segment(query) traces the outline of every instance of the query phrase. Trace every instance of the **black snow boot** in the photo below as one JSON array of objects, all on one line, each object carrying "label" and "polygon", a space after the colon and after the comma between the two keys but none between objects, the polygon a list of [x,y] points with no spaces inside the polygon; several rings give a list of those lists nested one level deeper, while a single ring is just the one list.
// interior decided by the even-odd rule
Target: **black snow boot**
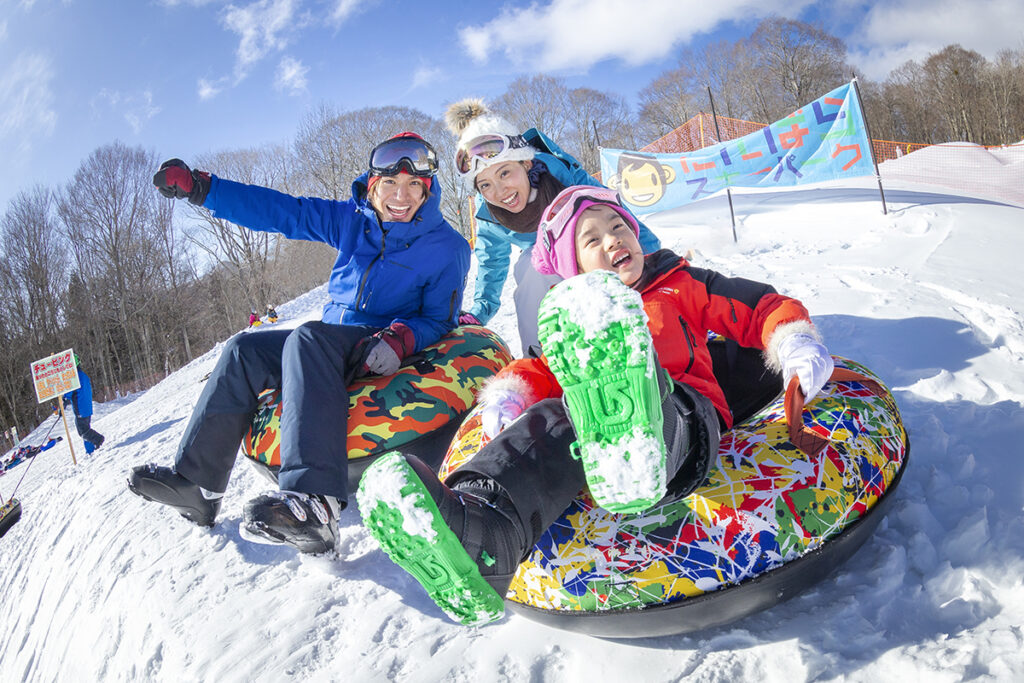
[{"label": "black snow boot", "polygon": [[444,485],[430,467],[414,456],[395,454],[384,456],[372,464],[363,475],[358,494],[360,510],[367,528],[391,558],[421,583],[432,600],[451,618],[466,625],[478,625],[498,619],[504,614],[504,597],[520,562],[528,550],[526,535],[517,512],[505,491],[492,480],[484,479],[462,482],[454,489]]},{"label": "black snow boot", "polygon": [[201,526],[213,526],[215,518],[221,506],[221,497],[207,498],[199,486],[186,479],[170,467],[160,466],[151,463],[133,468],[127,480],[129,490],[147,500],[175,508],[182,516]]},{"label": "black snow boot", "polygon": [[338,503],[322,495],[314,495],[288,491],[272,491],[258,496],[247,502],[244,509],[243,536],[255,542],[291,545],[301,552],[313,554],[329,552],[335,548],[338,535],[337,526]]}]

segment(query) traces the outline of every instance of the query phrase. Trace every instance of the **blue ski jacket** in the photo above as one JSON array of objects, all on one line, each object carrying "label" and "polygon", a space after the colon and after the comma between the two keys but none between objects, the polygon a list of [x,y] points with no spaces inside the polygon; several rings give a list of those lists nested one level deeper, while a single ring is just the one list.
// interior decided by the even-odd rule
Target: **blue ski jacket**
[{"label": "blue ski jacket", "polygon": [[367,173],[353,181],[351,199],[340,201],[289,195],[267,188],[239,183],[212,175],[210,190],[203,205],[217,217],[257,231],[276,232],[289,238],[327,243],[339,251],[328,282],[329,301],[323,308],[321,321],[334,324],[356,324],[386,327],[394,322],[404,323],[414,332],[417,351],[434,343],[456,325],[470,260],[469,243],[443,219],[440,209],[440,196],[436,179],[427,200],[409,223],[381,222],[367,199]]},{"label": "blue ski jacket", "polygon": [[70,401],[72,405],[76,416],[82,418],[87,417],[91,417],[93,413],[93,393],[89,376],[79,367],[77,373],[80,385],[79,389],[70,392]]},{"label": "blue ski jacket", "polygon": [[[473,252],[477,260],[477,271],[472,305],[468,312],[485,324],[496,314],[500,306],[500,296],[508,274],[512,245],[526,251],[532,250],[537,235],[536,231],[528,233],[518,233],[503,226],[494,218],[481,194],[477,193],[475,203],[479,208],[475,215],[477,223],[476,240]],[[544,163],[552,177],[566,187],[574,185],[604,186],[583,168],[575,158],[562,150],[545,135],[533,127],[522,135],[536,148],[551,150],[536,152],[534,159]],[[649,254],[660,249],[660,240],[639,220],[639,241],[644,253]]]}]

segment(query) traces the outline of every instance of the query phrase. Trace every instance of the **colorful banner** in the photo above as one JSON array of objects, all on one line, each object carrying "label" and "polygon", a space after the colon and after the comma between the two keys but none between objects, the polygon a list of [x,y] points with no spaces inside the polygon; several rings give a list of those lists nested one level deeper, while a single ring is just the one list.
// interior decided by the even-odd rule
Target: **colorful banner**
[{"label": "colorful banner", "polygon": [[617,189],[626,205],[638,215],[667,210],[704,198],[729,187],[781,187],[874,174],[869,141],[854,82],[850,82],[816,100],[787,117],[751,134],[692,152],[655,154],[612,149],[601,149],[601,170],[608,186]]}]

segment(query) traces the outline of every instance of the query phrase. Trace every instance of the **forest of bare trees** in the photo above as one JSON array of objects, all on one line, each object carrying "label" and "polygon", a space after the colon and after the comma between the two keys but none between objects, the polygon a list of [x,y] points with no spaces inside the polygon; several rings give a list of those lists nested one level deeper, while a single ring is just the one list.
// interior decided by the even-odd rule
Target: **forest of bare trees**
[{"label": "forest of bare trees", "polygon": [[[32,427],[49,413],[49,406],[38,406],[29,379],[29,362],[72,346],[81,354],[100,400],[147,387],[244,327],[249,308],[282,303],[325,282],[335,254],[330,248],[250,231],[216,218],[204,209],[160,197],[150,182],[160,160],[153,152],[114,141],[93,151],[62,187],[32,187],[17,194],[0,215],[0,293],[7,307],[0,319],[0,340],[7,352],[0,361],[0,427]],[[489,104],[523,129],[536,125],[593,172],[599,170],[599,147],[638,149],[709,108],[707,90],[710,85],[720,115],[770,123],[857,75],[856,65],[847,64],[845,44],[819,27],[773,17],[762,22],[747,39],[680,51],[677,64],[637,91],[635,113],[623,95],[567,86],[566,80],[545,75],[522,75]],[[1013,144],[1024,139],[1024,50],[1002,52],[994,61],[952,44],[919,63],[911,61],[892,71],[883,82],[860,79],[867,116],[874,138],[923,143],[965,141],[988,145]],[[469,234],[468,193],[451,170],[454,142],[436,111],[433,115],[400,106],[341,112],[324,103],[307,113],[292,139],[264,147],[221,151],[185,161],[227,178],[272,187],[292,194],[341,199],[349,197],[352,180],[365,169],[372,145],[401,130],[417,130],[434,143],[443,161],[439,182],[445,216],[459,231]]]}]

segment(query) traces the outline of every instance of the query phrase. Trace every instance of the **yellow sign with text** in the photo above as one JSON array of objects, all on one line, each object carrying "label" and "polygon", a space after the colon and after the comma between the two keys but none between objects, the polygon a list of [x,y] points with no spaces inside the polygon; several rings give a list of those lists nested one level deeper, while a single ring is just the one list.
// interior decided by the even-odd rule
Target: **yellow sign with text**
[{"label": "yellow sign with text", "polygon": [[31,363],[32,378],[39,404],[57,397],[80,388],[73,348],[64,351]]}]

